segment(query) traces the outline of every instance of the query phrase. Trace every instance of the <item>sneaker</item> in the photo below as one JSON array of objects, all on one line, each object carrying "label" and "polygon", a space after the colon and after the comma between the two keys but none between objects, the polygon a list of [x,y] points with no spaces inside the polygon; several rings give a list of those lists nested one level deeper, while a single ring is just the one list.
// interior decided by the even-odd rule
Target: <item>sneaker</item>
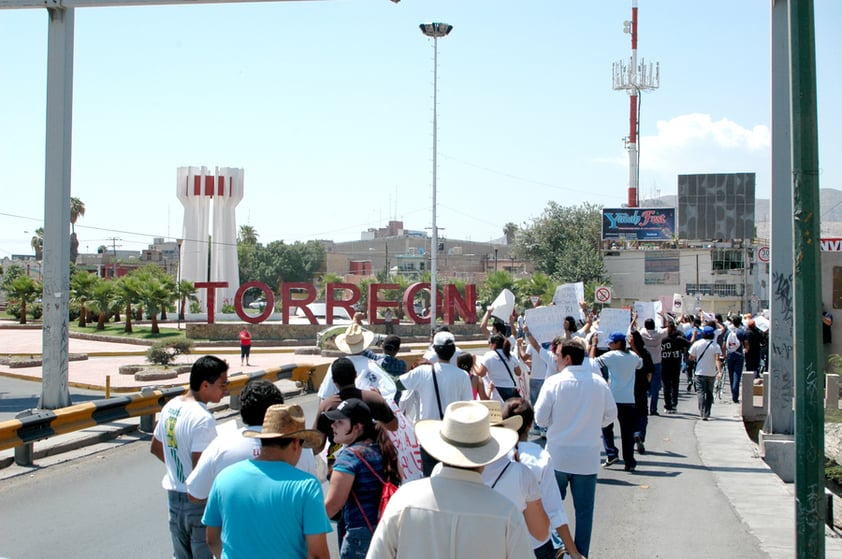
[{"label": "sneaker", "polygon": [[646,450],[642,439],[639,435],[635,435],[634,439],[636,446],[637,452],[640,454],[645,454]]},{"label": "sneaker", "polygon": [[709,417],[702,417],[703,422],[704,421],[708,421],[709,419]]},{"label": "sneaker", "polygon": [[618,462],[619,460],[620,459],[616,456],[612,456],[614,457],[606,457],[606,460],[603,462],[602,467],[608,467]]},{"label": "sneaker", "polygon": [[671,409],[667,411],[669,412],[667,413],[672,414],[676,414],[677,412],[678,411],[674,408]]}]

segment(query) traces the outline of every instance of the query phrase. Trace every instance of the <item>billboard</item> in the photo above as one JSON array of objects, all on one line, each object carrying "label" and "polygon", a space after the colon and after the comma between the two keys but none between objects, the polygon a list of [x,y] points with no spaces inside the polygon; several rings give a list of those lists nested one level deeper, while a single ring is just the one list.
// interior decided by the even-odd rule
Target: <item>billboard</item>
[{"label": "billboard", "polygon": [[604,208],[602,212],[602,239],[650,240],[657,241],[673,239],[675,230],[675,208]]},{"label": "billboard", "polygon": [[754,237],[755,217],[755,173],[730,173],[728,174],[698,174],[678,176],[678,190],[679,238],[691,240],[711,240],[750,239]]},{"label": "billboard", "polygon": [[676,250],[658,250],[656,251],[645,251],[644,258],[644,284],[649,285],[672,285],[680,283],[680,251]]}]

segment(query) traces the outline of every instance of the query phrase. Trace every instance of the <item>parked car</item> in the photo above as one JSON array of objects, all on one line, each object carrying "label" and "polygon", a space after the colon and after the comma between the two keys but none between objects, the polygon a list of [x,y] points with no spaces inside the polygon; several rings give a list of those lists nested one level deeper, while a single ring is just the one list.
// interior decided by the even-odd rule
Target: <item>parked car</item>
[{"label": "parked car", "polygon": [[266,304],[266,300],[261,298],[255,300],[248,304],[248,308],[261,310],[265,308]]},{"label": "parked car", "polygon": [[[326,303],[314,302],[307,305],[307,308],[313,313],[319,324],[327,324],[326,315]],[[333,307],[333,324],[350,324],[353,318],[345,308],[339,307]],[[297,307],[294,315],[290,317],[290,324],[310,324],[309,320],[305,312],[301,307]]]}]

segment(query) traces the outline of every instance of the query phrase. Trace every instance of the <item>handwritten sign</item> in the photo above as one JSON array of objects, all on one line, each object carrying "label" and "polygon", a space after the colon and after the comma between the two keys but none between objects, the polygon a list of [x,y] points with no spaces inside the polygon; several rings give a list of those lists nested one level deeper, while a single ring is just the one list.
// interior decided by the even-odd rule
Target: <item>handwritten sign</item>
[{"label": "handwritten sign", "polygon": [[398,429],[392,432],[387,430],[387,435],[394,446],[397,452],[398,461],[404,482],[423,478],[423,471],[419,444],[414,433],[414,428],[395,402],[390,400],[390,405],[395,416],[398,420]]},{"label": "handwritten sign", "polygon": [[571,316],[578,317],[579,320],[584,321],[585,317],[583,312],[580,306],[580,302],[584,300],[584,286],[583,282],[572,283],[559,285],[556,289],[553,298],[554,305],[562,310],[563,316]]},{"label": "handwritten sign", "polygon": [[550,342],[563,331],[563,322],[565,317],[569,315],[561,308],[557,306],[546,306],[533,309],[527,309],[524,314],[525,322],[534,338],[540,343]]},{"label": "handwritten sign", "polygon": [[599,329],[598,344],[598,348],[608,348],[608,336],[613,332],[619,331],[624,333],[628,331],[631,318],[630,309],[626,308],[615,309],[611,308],[605,308],[600,313],[598,325]]}]

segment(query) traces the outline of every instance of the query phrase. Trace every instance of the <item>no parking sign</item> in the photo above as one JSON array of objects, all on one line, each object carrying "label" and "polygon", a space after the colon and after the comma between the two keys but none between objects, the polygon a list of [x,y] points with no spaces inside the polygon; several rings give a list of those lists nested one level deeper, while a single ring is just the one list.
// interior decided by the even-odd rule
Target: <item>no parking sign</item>
[{"label": "no parking sign", "polygon": [[595,302],[602,304],[608,304],[612,301],[611,291],[609,287],[605,286],[595,288]]}]

